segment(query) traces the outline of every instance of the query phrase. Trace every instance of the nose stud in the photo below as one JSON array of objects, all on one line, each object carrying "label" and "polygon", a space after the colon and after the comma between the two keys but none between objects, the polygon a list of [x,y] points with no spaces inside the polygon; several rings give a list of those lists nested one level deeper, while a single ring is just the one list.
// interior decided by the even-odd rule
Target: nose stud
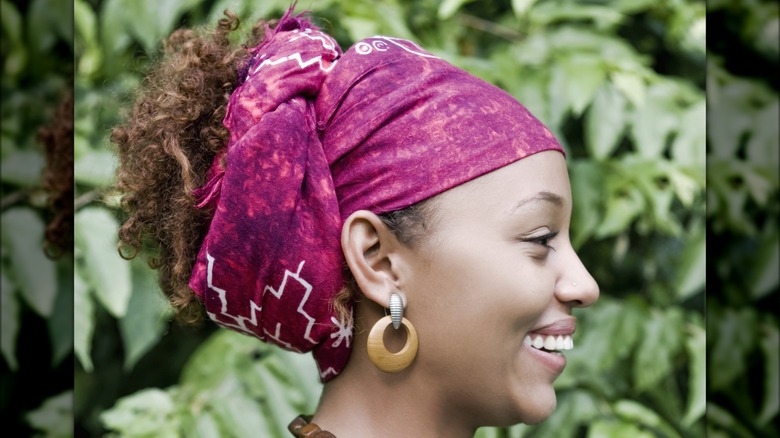
[{"label": "nose stud", "polygon": [[575,288],[577,284],[578,283],[574,282],[573,281],[572,286],[575,286]]}]

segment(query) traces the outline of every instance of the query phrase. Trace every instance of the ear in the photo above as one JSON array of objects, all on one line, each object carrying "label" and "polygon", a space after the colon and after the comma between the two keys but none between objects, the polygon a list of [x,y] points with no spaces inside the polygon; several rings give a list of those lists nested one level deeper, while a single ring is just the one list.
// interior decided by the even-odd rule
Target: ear
[{"label": "ear", "polygon": [[392,291],[402,296],[402,301],[406,303],[406,298],[400,290],[396,287],[398,282],[398,266],[393,263],[399,261],[398,250],[401,244],[393,233],[376,214],[365,210],[359,210],[350,215],[346,220],[342,228],[341,241],[342,248],[347,264],[353,275],[359,288],[366,297],[385,308],[389,307],[389,298]]}]

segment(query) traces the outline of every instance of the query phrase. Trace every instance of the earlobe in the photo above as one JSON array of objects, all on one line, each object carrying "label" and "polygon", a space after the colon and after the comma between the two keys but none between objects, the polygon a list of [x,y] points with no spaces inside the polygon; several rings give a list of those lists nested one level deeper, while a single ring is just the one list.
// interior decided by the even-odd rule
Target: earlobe
[{"label": "earlobe", "polygon": [[364,210],[360,210],[348,216],[342,228],[341,239],[342,250],[348,266],[358,286],[365,296],[383,307],[388,307],[390,293],[396,290],[397,273],[393,266],[394,252],[398,247],[399,243],[395,236],[375,213]]}]

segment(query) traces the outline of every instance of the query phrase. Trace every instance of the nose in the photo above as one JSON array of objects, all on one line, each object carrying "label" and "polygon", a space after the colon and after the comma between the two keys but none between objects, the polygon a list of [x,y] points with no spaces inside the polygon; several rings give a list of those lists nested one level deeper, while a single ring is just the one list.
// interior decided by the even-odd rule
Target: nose
[{"label": "nose", "polygon": [[600,293],[598,284],[588,271],[573,248],[569,247],[566,256],[562,260],[561,268],[555,293],[558,300],[573,307],[586,307],[594,304],[597,300]]}]

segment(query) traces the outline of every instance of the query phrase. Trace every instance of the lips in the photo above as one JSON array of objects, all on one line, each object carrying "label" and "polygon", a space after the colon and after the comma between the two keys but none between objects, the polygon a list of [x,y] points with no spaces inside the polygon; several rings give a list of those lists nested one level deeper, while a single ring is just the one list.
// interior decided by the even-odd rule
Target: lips
[{"label": "lips", "polygon": [[572,335],[576,328],[576,319],[572,317],[560,319],[535,329],[530,332],[525,336],[523,341],[526,346],[529,346],[538,350],[557,351],[571,350],[573,347]]},{"label": "lips", "polygon": [[554,321],[551,323],[541,325],[526,334],[523,341],[525,347],[531,356],[553,373],[554,376],[558,376],[563,370],[566,364],[566,358],[560,351],[573,349],[572,335],[575,331],[576,327],[576,318],[572,317],[566,317]]}]

